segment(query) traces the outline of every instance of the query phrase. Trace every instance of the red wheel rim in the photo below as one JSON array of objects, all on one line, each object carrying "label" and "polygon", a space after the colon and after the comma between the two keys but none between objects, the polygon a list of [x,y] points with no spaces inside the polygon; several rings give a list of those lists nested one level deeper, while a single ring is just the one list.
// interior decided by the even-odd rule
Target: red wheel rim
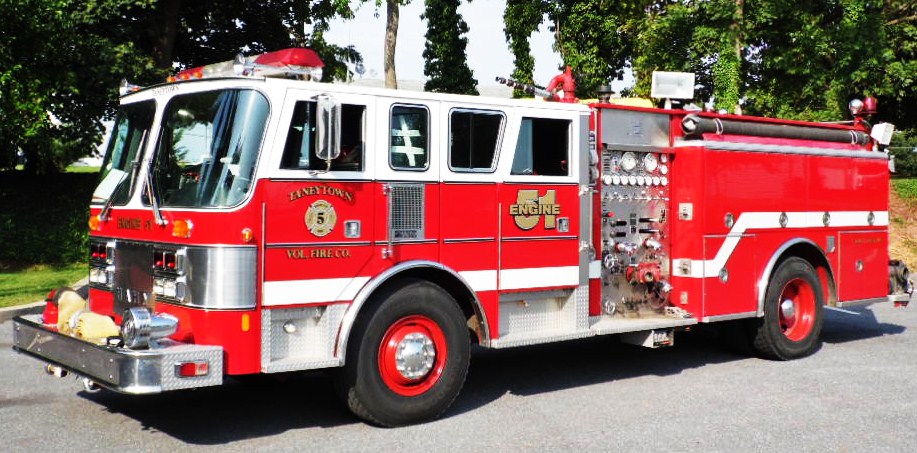
[{"label": "red wheel rim", "polygon": [[783,288],[780,295],[778,309],[779,325],[785,337],[792,341],[800,341],[806,338],[811,332],[814,325],[816,309],[816,303],[814,290],[810,284],[804,280],[798,278],[790,281]]},{"label": "red wheel rim", "polygon": [[445,335],[437,323],[427,317],[419,315],[412,315],[400,319],[391,325],[382,338],[378,355],[379,372],[385,385],[394,392],[403,396],[417,396],[427,391],[435,385],[442,375],[448,354]]}]

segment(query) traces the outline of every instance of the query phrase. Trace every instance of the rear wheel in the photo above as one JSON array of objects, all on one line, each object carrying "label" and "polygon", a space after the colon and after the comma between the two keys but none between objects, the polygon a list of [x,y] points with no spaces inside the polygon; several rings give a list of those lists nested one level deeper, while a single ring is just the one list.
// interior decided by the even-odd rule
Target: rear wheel
[{"label": "rear wheel", "polygon": [[360,417],[372,423],[383,426],[397,426],[432,420],[442,414],[456,398],[466,378],[470,353],[470,343],[462,312],[453,298],[440,287],[429,282],[417,280],[409,280],[378,294],[356,324],[350,341],[342,381],[342,394],[351,410]]},{"label": "rear wheel", "polygon": [[822,315],[824,300],[823,293],[814,269],[807,261],[797,257],[791,257],[780,264],[769,282],[764,301],[764,317],[758,320],[756,327],[753,331],[753,344],[757,353],[763,357],[778,360],[788,360],[809,355],[817,350],[821,344],[820,337],[823,321]]}]

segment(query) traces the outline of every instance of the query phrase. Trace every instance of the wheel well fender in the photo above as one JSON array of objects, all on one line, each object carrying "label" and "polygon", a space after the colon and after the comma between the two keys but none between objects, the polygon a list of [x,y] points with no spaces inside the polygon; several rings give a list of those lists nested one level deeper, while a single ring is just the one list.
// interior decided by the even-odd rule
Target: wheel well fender
[{"label": "wheel well fender", "polygon": [[369,281],[362,287],[345,313],[337,335],[335,350],[336,356],[340,358],[341,366],[346,360],[347,345],[354,325],[366,305],[377,291],[390,285],[397,285],[399,280],[406,278],[413,278],[428,281],[439,285],[456,300],[466,319],[477,317],[477,329],[472,329],[477,336],[477,340],[481,343],[489,341],[490,336],[485,313],[475,292],[464,278],[455,270],[436,262],[419,260],[401,263],[388,269]]},{"label": "wheel well fender", "polygon": [[797,238],[785,243],[774,252],[761,274],[757,286],[757,316],[761,318],[764,314],[764,305],[767,287],[774,272],[784,260],[790,257],[799,257],[810,263],[816,271],[816,275],[821,285],[826,304],[835,305],[837,300],[834,273],[828,260],[823,250],[811,240],[803,238]]}]

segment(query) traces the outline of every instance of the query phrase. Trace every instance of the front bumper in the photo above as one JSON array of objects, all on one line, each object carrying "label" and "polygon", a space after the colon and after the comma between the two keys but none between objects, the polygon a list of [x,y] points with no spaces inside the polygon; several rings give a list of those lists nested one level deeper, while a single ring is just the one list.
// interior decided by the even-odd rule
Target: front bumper
[{"label": "front bumper", "polygon": [[[13,321],[13,350],[31,356],[87,378],[102,386],[118,392],[133,394],[147,394],[182,389],[222,385],[223,351],[221,347],[185,344],[166,339],[157,341],[155,345],[145,350],[132,350],[120,347],[100,345],[59,333],[55,329],[46,327],[40,320],[41,315],[15,317]],[[179,363],[207,361],[209,371],[206,375],[191,377],[179,377],[177,367]]]}]

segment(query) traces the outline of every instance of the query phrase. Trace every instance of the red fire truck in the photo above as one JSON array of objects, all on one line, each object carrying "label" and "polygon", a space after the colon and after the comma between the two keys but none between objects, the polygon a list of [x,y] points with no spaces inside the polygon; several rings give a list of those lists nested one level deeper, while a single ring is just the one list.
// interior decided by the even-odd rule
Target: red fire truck
[{"label": "red fire truck", "polygon": [[448,408],[461,389],[469,366],[471,344],[497,349],[617,333],[623,341],[651,347],[672,346],[675,332],[699,323],[736,321],[760,356],[785,361],[816,351],[826,309],[886,302],[907,305],[911,291],[906,269],[888,257],[889,124],[867,125],[873,103],[855,104],[856,119],[846,124],[821,124],[695,111],[620,106],[603,99],[593,103],[517,100],[390,90],[314,82],[323,66],[312,50],[290,49],[184,71],[172,82],[141,89],[126,85],[91,208],[89,301],[65,289],[51,294],[44,314],[14,319],[14,349],[44,361],[52,374],[75,373],[88,384],[135,395],[218,385],[228,376],[333,368],[343,398],[355,414],[374,424],[392,426],[432,420]]}]

